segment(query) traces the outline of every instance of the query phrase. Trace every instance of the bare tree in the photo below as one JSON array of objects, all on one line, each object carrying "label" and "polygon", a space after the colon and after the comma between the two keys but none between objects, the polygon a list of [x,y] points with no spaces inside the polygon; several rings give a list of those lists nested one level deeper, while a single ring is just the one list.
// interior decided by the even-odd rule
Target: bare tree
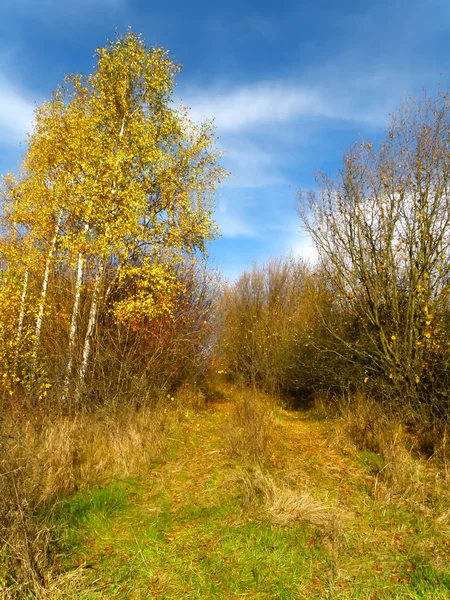
[{"label": "bare tree", "polygon": [[364,141],[347,151],[342,169],[333,180],[320,173],[317,177],[318,190],[299,193],[299,212],[305,227],[312,237],[345,319],[358,329],[358,335],[351,337],[333,330],[339,341],[365,364],[368,378],[376,376],[394,384],[396,390],[409,400],[438,406],[440,411],[447,407],[449,343],[450,235],[450,103],[447,93],[439,93],[435,100],[426,96],[419,102],[410,99],[393,115],[384,140],[378,148]]}]

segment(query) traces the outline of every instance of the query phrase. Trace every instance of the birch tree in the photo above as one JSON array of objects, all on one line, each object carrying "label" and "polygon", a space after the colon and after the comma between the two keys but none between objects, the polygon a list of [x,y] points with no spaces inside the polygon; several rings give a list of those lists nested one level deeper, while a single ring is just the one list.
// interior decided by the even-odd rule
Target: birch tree
[{"label": "birch tree", "polygon": [[[72,305],[67,322],[67,355],[62,384],[62,396],[66,400],[73,389],[78,401],[84,390],[92,353],[93,339],[101,310],[112,309],[118,319],[126,319],[126,314],[137,310],[148,316],[161,314],[161,307],[148,302],[152,289],[166,290],[165,299],[175,296],[170,289],[177,279],[168,276],[172,268],[187,255],[205,251],[207,241],[217,233],[212,217],[214,189],[224,174],[218,163],[219,156],[214,146],[214,134],[210,123],[195,124],[189,120],[187,110],[173,107],[171,98],[179,68],[162,48],[148,48],[140,36],[129,32],[96,51],[97,67],[91,75],[68,75],[49,101],[37,110],[35,130],[31,136],[28,150],[14,189],[18,199],[15,219],[29,227],[40,254],[40,300],[35,323],[34,362],[38,361],[39,347],[49,290],[51,269],[63,265],[73,273],[74,284]],[[120,305],[115,308],[107,305],[112,289],[129,279],[140,283],[120,296]],[[171,312],[167,300],[163,311]],[[82,306],[87,319],[81,320]]]}]

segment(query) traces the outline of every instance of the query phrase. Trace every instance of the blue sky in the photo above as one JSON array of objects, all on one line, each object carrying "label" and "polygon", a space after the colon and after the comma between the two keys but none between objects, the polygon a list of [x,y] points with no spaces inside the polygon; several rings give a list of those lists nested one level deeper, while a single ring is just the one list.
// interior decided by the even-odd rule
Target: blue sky
[{"label": "blue sky", "polygon": [[26,133],[31,131],[34,105],[48,97],[67,72],[91,72],[94,65],[93,50],[129,26],[143,35],[149,45],[165,47],[185,68],[178,80],[177,95],[191,108],[194,119],[215,118],[220,147],[227,153],[224,164],[233,174],[217,194],[216,217],[223,236],[209,247],[212,260],[227,277],[234,278],[252,263],[290,252],[308,257],[312,252],[296,213],[296,191],[314,186],[314,172],[320,169],[332,174],[339,168],[342,154],[359,136],[378,141],[390,114],[407,94],[419,96],[424,88],[432,94],[439,84],[446,89],[450,82],[450,0],[425,0],[355,1],[317,0],[239,1],[217,2],[173,0],[168,4],[146,0],[0,0],[0,173],[16,169],[26,148]]}]

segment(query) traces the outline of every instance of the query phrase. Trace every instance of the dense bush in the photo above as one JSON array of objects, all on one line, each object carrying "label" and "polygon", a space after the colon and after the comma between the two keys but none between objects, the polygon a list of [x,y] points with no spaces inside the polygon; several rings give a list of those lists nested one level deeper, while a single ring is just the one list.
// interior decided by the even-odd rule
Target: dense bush
[{"label": "dense bush", "polygon": [[254,266],[252,270],[244,273],[235,284],[225,286],[221,300],[220,317],[216,345],[219,365],[232,377],[270,392],[308,394],[318,385],[337,384],[340,377],[317,368],[326,349],[325,338],[321,347],[318,342],[322,335],[322,312],[329,310],[329,295],[324,281],[320,274],[312,271],[303,261],[291,258],[273,260],[264,266]]}]

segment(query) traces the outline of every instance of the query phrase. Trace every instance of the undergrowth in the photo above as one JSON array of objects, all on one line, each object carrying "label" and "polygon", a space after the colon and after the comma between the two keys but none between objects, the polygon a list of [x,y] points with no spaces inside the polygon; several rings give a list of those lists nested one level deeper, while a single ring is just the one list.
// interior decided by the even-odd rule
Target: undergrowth
[{"label": "undergrowth", "polygon": [[168,412],[161,406],[155,409],[124,410],[113,413],[101,412],[64,417],[55,415],[32,420],[4,417],[2,424],[2,444],[0,460],[0,589],[5,598],[35,597],[44,597],[52,574],[54,537],[52,528],[45,516],[60,498],[96,483],[148,473],[152,463],[163,450],[168,422]]},{"label": "undergrowth", "polygon": [[[84,429],[72,428],[72,444],[95,435],[104,447],[83,464],[96,466],[96,477],[87,478],[87,466],[78,465],[70,487],[61,488],[59,476],[42,477],[39,485],[31,486],[31,457],[20,464],[21,484],[34,490],[33,503],[28,506],[28,539],[42,545],[28,548],[35,563],[27,562],[17,540],[2,557],[8,556],[9,579],[2,581],[4,598],[78,599],[209,598],[253,598],[381,600],[446,600],[450,594],[450,540],[448,491],[439,459],[420,456],[409,431],[395,421],[374,422],[378,416],[357,398],[354,406],[327,420],[318,420],[312,411],[284,410],[270,396],[225,385],[209,404],[198,390],[184,389],[180,398],[169,396],[145,428],[140,416],[122,415],[110,434],[111,422],[101,416],[83,416]],[[42,422],[40,436],[51,426]],[[122,432],[114,445],[112,432]],[[123,471],[124,461],[129,461],[126,476]],[[42,462],[45,452],[34,453]],[[119,442],[128,436],[132,443]],[[364,430],[370,432],[365,444]]]}]

